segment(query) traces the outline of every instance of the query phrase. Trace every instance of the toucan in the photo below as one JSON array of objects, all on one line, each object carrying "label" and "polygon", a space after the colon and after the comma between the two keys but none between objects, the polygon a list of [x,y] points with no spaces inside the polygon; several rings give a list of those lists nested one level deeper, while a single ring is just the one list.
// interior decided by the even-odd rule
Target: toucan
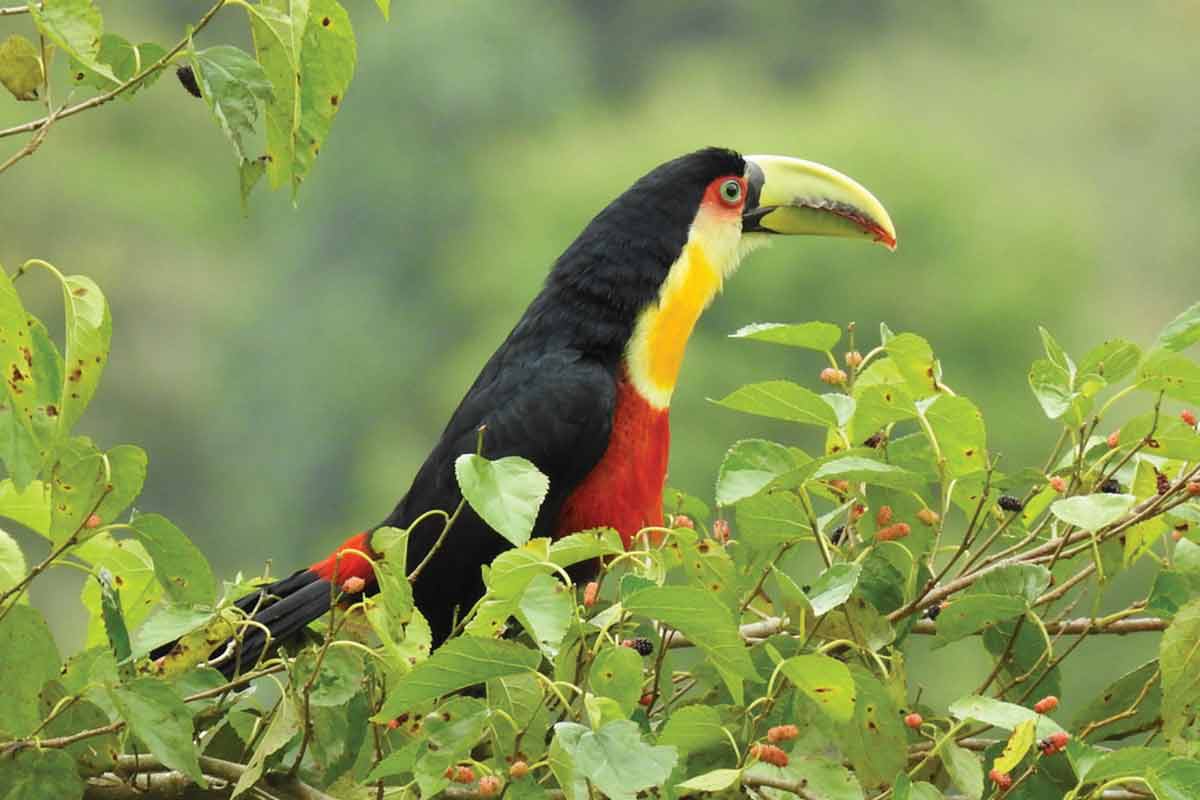
[{"label": "toucan", "polygon": [[[896,248],[896,231],[884,207],[868,190],[846,175],[811,161],[768,155],[744,156],[730,149],[707,148],[673,159],[651,170],[596,215],[555,261],[540,291],[478,374],[399,503],[378,526],[348,539],[331,556],[236,602],[256,620],[219,666],[227,675],[250,668],[269,645],[292,636],[327,612],[344,585],[371,592],[375,578],[371,564],[358,553],[373,554],[372,535],[381,527],[408,529],[408,565],[419,564],[432,549],[444,521],[425,512],[456,509],[461,499],[453,463],[461,454],[476,452],[483,428],[483,456],[523,456],[550,479],[532,535],[554,537],[599,527],[615,528],[627,546],[640,529],[663,524],[663,494],[670,441],[669,408],[690,335],[700,316],[747,253],[776,236],[802,234],[857,238]],[[413,584],[414,602],[429,622],[435,645],[449,636],[457,614],[465,613],[485,593],[481,570],[510,544],[467,506]]]}]

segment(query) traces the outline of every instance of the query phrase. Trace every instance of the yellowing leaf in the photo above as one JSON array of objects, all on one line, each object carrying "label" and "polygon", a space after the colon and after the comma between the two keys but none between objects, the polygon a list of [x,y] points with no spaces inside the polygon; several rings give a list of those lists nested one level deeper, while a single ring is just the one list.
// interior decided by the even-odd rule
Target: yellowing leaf
[{"label": "yellowing leaf", "polygon": [[1015,769],[1033,745],[1036,738],[1036,720],[1029,719],[1020,723],[1012,732],[1002,752],[994,761],[993,767],[996,771],[1007,773]]}]

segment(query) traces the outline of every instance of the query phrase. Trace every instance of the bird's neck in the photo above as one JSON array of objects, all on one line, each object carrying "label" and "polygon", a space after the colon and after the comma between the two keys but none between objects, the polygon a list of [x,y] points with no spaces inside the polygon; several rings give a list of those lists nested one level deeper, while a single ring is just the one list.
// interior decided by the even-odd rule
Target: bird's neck
[{"label": "bird's neck", "polygon": [[724,278],[736,268],[739,252],[737,236],[730,236],[728,225],[705,225],[702,218],[698,218],[678,259],[672,264],[655,300],[639,314],[624,354],[625,365],[631,384],[654,408],[665,409],[669,406],[683,360],[688,341],[698,319],[722,288]]}]

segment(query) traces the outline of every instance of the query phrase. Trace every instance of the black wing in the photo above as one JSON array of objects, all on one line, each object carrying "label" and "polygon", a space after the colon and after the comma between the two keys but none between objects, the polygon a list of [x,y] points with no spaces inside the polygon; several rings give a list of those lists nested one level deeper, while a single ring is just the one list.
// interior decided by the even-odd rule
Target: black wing
[{"label": "black wing", "polygon": [[[482,454],[491,459],[515,455],[528,459],[549,477],[549,492],[541,508],[533,536],[552,535],[563,502],[601,459],[609,442],[616,395],[614,370],[603,362],[576,350],[518,354],[515,348],[502,348],[485,368],[456,411],[440,441],[416,475],[410,490],[383,524],[404,529],[428,510],[454,511],[461,499],[453,467],[458,455],[476,452],[479,426],[485,426]],[[456,614],[464,615],[484,592],[480,568],[509,546],[508,542],[485,523],[467,506],[414,586],[414,600],[432,626],[435,644],[448,636]],[[439,517],[420,524],[410,535],[408,563],[412,569],[426,556],[443,528]]]}]

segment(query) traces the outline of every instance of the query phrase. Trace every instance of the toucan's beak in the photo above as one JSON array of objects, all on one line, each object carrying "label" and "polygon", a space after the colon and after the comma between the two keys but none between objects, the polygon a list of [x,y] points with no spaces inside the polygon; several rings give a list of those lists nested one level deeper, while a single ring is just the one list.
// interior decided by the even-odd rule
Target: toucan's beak
[{"label": "toucan's beak", "polygon": [[852,178],[821,164],[783,156],[757,155],[746,157],[748,186],[746,210],[743,215],[743,233],[761,233],[833,236],[872,240],[894,250],[897,242],[894,225],[882,204],[864,187]]}]

